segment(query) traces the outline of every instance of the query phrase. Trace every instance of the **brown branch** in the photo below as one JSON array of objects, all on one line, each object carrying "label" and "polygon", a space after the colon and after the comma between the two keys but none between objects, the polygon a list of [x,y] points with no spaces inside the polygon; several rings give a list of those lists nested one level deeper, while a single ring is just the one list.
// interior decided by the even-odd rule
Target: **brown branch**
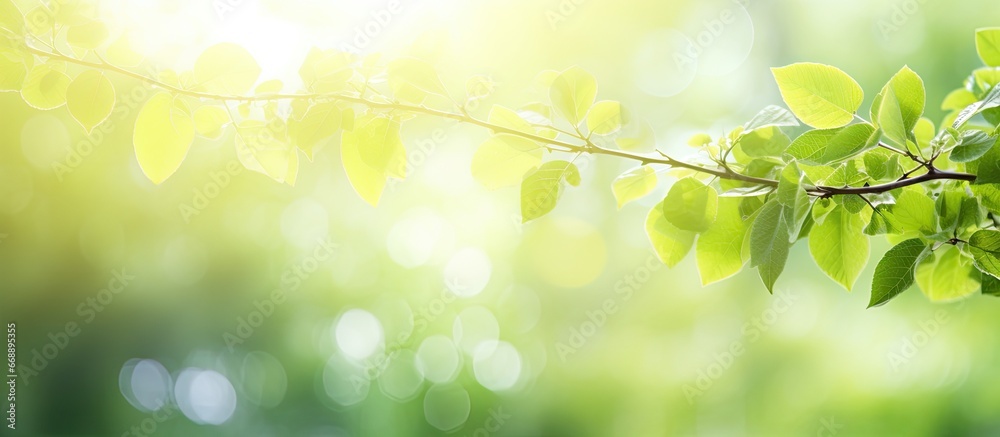
[{"label": "brown branch", "polygon": [[859,187],[837,187],[817,186],[809,189],[810,194],[821,197],[829,197],[835,195],[873,194],[882,193],[896,189],[919,184],[935,180],[952,180],[972,182],[976,181],[976,175],[941,170],[931,167],[932,171],[915,177],[903,179],[884,184]]}]

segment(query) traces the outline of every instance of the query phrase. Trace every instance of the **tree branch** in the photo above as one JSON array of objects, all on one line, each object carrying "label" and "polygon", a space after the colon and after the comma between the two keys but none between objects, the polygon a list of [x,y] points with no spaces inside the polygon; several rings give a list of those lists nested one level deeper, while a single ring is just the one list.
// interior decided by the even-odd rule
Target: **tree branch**
[{"label": "tree branch", "polygon": [[[777,180],[741,174],[725,166],[713,168],[674,159],[661,152],[657,155],[642,154],[600,147],[586,137],[559,130],[564,134],[580,140],[583,144],[576,144],[490,123],[467,114],[436,109],[420,105],[409,105],[396,102],[371,100],[359,95],[336,93],[301,93],[289,94],[275,93],[250,96],[213,94],[185,89],[105,62],[92,62],[64,55],[57,52],[49,52],[25,45],[26,50],[35,55],[100,70],[114,72],[171,92],[195,98],[225,102],[259,102],[285,100],[330,100],[362,105],[374,109],[398,110],[453,120],[486,128],[496,133],[508,134],[538,142],[551,151],[608,155],[637,161],[644,165],[655,164],[686,169],[712,175],[724,179],[771,187],[779,185]],[[894,189],[935,180],[955,180],[972,182],[976,179],[976,175],[938,170],[931,163],[921,160],[908,151],[901,150],[880,142],[879,146],[908,157],[929,170],[927,174],[911,178],[906,178],[886,184],[861,187],[839,187],[817,186],[806,189],[810,195],[824,198],[839,195],[869,194],[886,192]]]}]

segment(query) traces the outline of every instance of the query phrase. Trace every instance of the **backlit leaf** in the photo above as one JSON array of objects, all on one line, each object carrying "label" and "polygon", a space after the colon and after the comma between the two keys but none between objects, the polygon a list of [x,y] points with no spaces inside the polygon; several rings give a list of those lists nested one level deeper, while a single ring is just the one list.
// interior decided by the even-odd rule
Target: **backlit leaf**
[{"label": "backlit leaf", "polygon": [[189,112],[183,101],[166,92],[159,92],[151,97],[138,113],[133,134],[133,141],[137,160],[144,174],[155,184],[161,184],[177,170],[185,158],[194,136],[194,125]]}]

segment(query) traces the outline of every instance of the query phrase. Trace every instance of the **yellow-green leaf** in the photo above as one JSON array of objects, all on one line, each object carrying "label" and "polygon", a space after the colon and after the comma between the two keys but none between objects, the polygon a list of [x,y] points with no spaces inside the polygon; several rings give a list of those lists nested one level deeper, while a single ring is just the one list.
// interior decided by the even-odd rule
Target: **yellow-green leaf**
[{"label": "yellow-green leaf", "polygon": [[195,129],[198,135],[211,139],[217,139],[223,134],[225,126],[231,121],[228,112],[222,107],[218,106],[206,105],[198,108],[195,112],[193,117]]},{"label": "yellow-green leaf", "polygon": [[673,267],[683,260],[694,244],[696,233],[679,229],[671,224],[663,215],[663,201],[650,210],[645,221],[646,233],[660,261],[669,267]]},{"label": "yellow-green leaf", "polygon": [[954,300],[970,295],[979,290],[981,275],[974,267],[972,258],[965,255],[958,247],[950,245],[944,245],[926,256],[917,266],[915,273],[916,282],[920,289],[931,301],[940,302]]},{"label": "yellow-green leaf", "polygon": [[805,123],[815,128],[826,129],[838,128],[851,122],[864,97],[863,91],[858,83],[843,71],[831,66],[813,63],[800,63],[772,69],[783,99],[794,114]]},{"label": "yellow-green leaf", "polygon": [[49,64],[39,64],[33,67],[25,79],[21,93],[23,100],[29,105],[37,109],[46,110],[58,108],[66,103],[67,90],[71,81],[69,77],[63,72]]},{"label": "yellow-green leaf", "polygon": [[588,129],[593,133],[599,135],[609,135],[618,132],[627,122],[628,118],[624,109],[620,103],[615,101],[602,101],[595,104],[589,111],[586,118]]},{"label": "yellow-green leaf", "polygon": [[361,198],[373,206],[377,206],[386,185],[387,177],[386,173],[372,168],[362,160],[360,149],[363,143],[363,133],[357,130],[342,132],[341,157],[344,168],[351,185]]},{"label": "yellow-green leaf", "polygon": [[69,85],[67,91],[67,106],[72,116],[81,124],[88,134],[98,125],[108,118],[111,114],[116,101],[115,89],[110,81],[100,70],[89,70],[76,77]]},{"label": "yellow-green leaf", "polygon": [[525,174],[530,170],[536,167],[541,163],[544,151],[542,147],[533,141],[512,135],[502,134],[491,138],[478,148],[472,160],[472,175],[480,183],[491,190],[520,184]]},{"label": "yellow-green leaf", "polygon": [[976,46],[978,54],[985,64],[989,66],[1000,66],[1000,28],[987,28],[977,29],[976,34]]},{"label": "yellow-green leaf", "polygon": [[297,146],[312,160],[314,148],[333,135],[340,129],[342,119],[341,111],[335,102],[321,102],[310,107],[301,120],[295,125],[294,138]]},{"label": "yellow-green leaf", "polygon": [[575,126],[579,125],[595,101],[597,90],[597,84],[595,78],[589,73],[578,67],[573,67],[559,74],[552,83],[550,90],[550,98],[553,106],[559,114]]},{"label": "yellow-green leaf", "polygon": [[223,43],[207,48],[197,60],[194,67],[194,80],[208,92],[241,95],[246,93],[252,89],[260,75],[261,69],[255,59],[245,48],[233,43]]},{"label": "yellow-green leaf", "polygon": [[823,221],[814,225],[809,234],[809,249],[814,259],[823,272],[850,291],[861,272],[867,264],[870,253],[869,238],[863,234],[864,222],[859,214],[854,214],[839,205],[827,214]]},{"label": "yellow-green leaf", "polygon": [[155,184],[160,184],[176,171],[185,158],[194,136],[194,126],[189,112],[182,100],[175,98],[168,92],[159,92],[148,100],[138,114],[133,135],[133,141],[137,160],[144,174]]},{"label": "yellow-green leaf", "polygon": [[542,217],[554,209],[561,195],[564,182],[577,187],[582,180],[578,169],[572,162],[558,160],[545,163],[536,170],[525,176],[521,186],[521,214],[523,223]]},{"label": "yellow-green leaf", "polygon": [[337,50],[323,50],[312,48],[299,71],[300,76],[307,90],[318,93],[328,93],[342,91],[348,81],[355,74],[351,66],[354,61],[352,54]]},{"label": "yellow-green leaf", "polygon": [[516,112],[510,109],[500,105],[494,105],[491,109],[487,120],[491,124],[531,134],[535,134],[536,130],[532,127],[530,123],[523,118]]},{"label": "yellow-green leaf", "polygon": [[614,180],[612,184],[612,190],[617,201],[618,208],[621,209],[625,204],[642,197],[648,194],[656,188],[658,180],[654,168],[644,165],[630,170],[624,173]]},{"label": "yellow-green leaf", "polygon": [[717,219],[713,226],[699,236],[696,245],[696,257],[698,269],[702,285],[706,285],[717,282],[732,276],[742,270],[744,263],[742,253],[743,245],[749,226],[740,211],[741,198],[721,198],[719,202],[719,209]]},{"label": "yellow-green leaf", "polygon": [[718,208],[718,195],[717,191],[694,178],[690,177],[677,181],[670,189],[663,203],[664,207],[663,212],[667,220],[680,229],[698,232],[706,231],[715,221]]},{"label": "yellow-green leaf", "polygon": [[238,157],[245,167],[249,170],[263,174],[280,183],[294,185],[297,177],[298,165],[298,156],[296,150],[287,137],[287,127],[280,118],[272,118],[266,121],[254,120],[244,121],[238,124],[236,129],[237,133],[235,143]]},{"label": "yellow-green leaf", "polygon": [[360,142],[359,151],[362,160],[373,169],[401,179],[405,177],[405,149],[400,136],[400,122],[386,117],[373,117],[355,130]]}]

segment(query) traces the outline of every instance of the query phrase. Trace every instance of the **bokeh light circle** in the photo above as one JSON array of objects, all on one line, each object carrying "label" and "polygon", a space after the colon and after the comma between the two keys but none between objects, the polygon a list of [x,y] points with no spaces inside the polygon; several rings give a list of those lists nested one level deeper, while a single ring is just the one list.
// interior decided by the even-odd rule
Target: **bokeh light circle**
[{"label": "bokeh light circle", "polygon": [[284,398],[287,388],[287,377],[284,367],[275,357],[265,352],[257,351],[249,353],[244,359],[241,368],[241,394],[254,404],[264,408],[272,408],[280,404]]},{"label": "bokeh light circle", "polygon": [[482,250],[475,248],[464,248],[455,253],[448,262],[444,270],[444,280],[449,289],[457,295],[464,297],[470,297],[480,294],[488,283],[492,272],[492,264],[489,258]]},{"label": "bokeh light circle", "polygon": [[406,350],[400,350],[391,354],[380,375],[378,381],[380,390],[389,398],[400,402],[408,401],[416,396],[423,382],[423,378],[416,368],[414,351]]},{"label": "bokeh light circle", "polygon": [[457,315],[453,324],[453,337],[455,342],[462,350],[471,355],[475,349],[485,342],[495,341],[499,339],[499,324],[496,318],[490,310],[484,307],[478,306],[472,306],[464,309]]},{"label": "bokeh light circle", "polygon": [[439,384],[452,382],[457,377],[463,357],[454,342],[448,337],[441,335],[435,335],[424,339],[417,351],[415,364],[418,371],[427,381]]},{"label": "bokeh light circle", "polygon": [[428,423],[438,429],[446,432],[455,430],[462,426],[468,420],[471,409],[471,401],[468,392],[458,384],[434,385],[426,392],[424,399],[424,414]]},{"label": "bokeh light circle", "polygon": [[168,403],[173,389],[171,376],[164,366],[155,360],[147,359],[132,359],[125,363],[119,373],[119,389],[128,402],[139,411],[150,412],[158,410]]},{"label": "bokeh light circle", "polygon": [[322,373],[321,386],[326,397],[334,402],[336,406],[345,407],[357,404],[367,398],[371,382],[367,375],[366,369],[360,364],[349,360],[339,354],[335,354],[328,359]]},{"label": "bokeh light circle", "polygon": [[190,420],[199,424],[220,425],[228,421],[235,411],[237,404],[237,399],[234,387],[226,377],[217,371],[194,368],[186,368],[178,375],[174,390],[177,403],[180,410]]},{"label": "bokeh light circle", "polygon": [[426,264],[434,253],[448,225],[438,214],[427,208],[420,208],[407,214],[407,216],[394,225],[387,236],[387,251],[395,263],[407,268],[415,268]]},{"label": "bokeh light circle", "polygon": [[359,309],[351,309],[342,314],[334,326],[334,335],[338,346],[347,356],[358,360],[362,360],[368,357],[383,346],[384,337],[382,325],[376,317],[367,311]]},{"label": "bokeh light circle", "polygon": [[493,391],[500,391],[512,388],[518,381],[521,375],[522,363],[521,355],[514,346],[506,342],[487,341],[477,346],[473,354],[473,368],[476,379],[482,386]]}]

